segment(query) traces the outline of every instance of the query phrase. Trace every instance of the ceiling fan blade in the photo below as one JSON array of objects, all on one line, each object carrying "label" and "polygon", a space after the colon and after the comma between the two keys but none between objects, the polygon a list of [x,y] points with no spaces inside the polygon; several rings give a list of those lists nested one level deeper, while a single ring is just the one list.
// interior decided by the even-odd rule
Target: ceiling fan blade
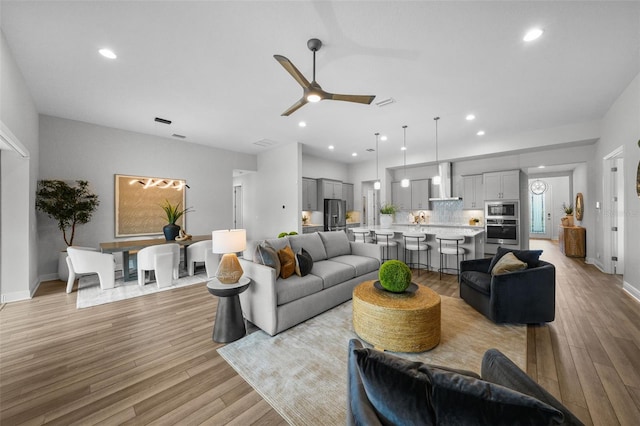
[{"label": "ceiling fan blade", "polygon": [[283,56],[279,55],[274,55],[274,57],[285,69],[302,87],[306,89],[310,86],[309,82],[303,75],[293,64],[290,60]]},{"label": "ceiling fan blade", "polygon": [[308,102],[306,98],[305,99],[304,97],[299,100],[293,105],[291,107],[281,114],[281,116],[288,116],[303,106]]},{"label": "ceiling fan blade", "polygon": [[352,102],[366,104],[371,104],[375,97],[375,95],[371,96],[367,95],[356,95],[334,94],[326,92],[327,97],[323,99],[329,99],[334,100]]}]

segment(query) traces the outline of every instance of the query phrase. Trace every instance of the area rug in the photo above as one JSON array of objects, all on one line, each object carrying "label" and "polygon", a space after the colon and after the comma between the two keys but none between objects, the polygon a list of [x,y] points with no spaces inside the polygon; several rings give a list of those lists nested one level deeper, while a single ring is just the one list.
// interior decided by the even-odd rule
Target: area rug
[{"label": "area rug", "polygon": [[[344,425],[346,421],[347,387],[347,356],[348,340],[358,338],[352,327],[352,303],[350,301],[273,337],[260,330],[218,349],[219,354],[291,425]],[[481,358],[488,348],[498,348],[524,370],[526,363],[526,326],[497,325],[487,319],[460,299],[442,296],[441,343],[432,350],[418,354],[396,353],[400,357],[423,362],[480,372]]]},{"label": "area rug", "polygon": [[98,276],[94,274],[79,277],[78,288],[77,301],[76,305],[77,309],[85,308],[114,302],[177,288],[205,282],[208,280],[206,271],[190,276],[184,276],[174,281],[172,286],[159,289],[154,281],[148,282],[143,286],[139,286],[137,280],[124,282],[119,272],[116,276],[115,286],[113,289],[103,290],[100,288]]}]

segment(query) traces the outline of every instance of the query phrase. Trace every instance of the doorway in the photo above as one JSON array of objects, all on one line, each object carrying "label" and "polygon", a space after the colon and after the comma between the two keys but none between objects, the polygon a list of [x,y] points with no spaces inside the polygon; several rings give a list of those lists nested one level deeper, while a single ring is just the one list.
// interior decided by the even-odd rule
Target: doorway
[{"label": "doorway", "polygon": [[573,204],[572,199],[572,173],[564,172],[534,176],[530,175],[529,182],[529,209],[530,221],[529,238],[557,240],[562,217],[564,216],[563,209],[563,204]]},{"label": "doorway", "polygon": [[233,225],[234,229],[243,229],[243,214],[242,191],[242,185],[234,185],[233,190]]},{"label": "doorway", "polygon": [[623,147],[621,147],[604,158],[604,167],[603,167],[605,179],[604,186],[605,213],[604,228],[604,237],[605,247],[609,247],[609,254],[607,255],[605,250],[605,258],[604,263],[606,272],[614,274],[624,274],[624,230],[625,226],[624,215],[624,166]]}]

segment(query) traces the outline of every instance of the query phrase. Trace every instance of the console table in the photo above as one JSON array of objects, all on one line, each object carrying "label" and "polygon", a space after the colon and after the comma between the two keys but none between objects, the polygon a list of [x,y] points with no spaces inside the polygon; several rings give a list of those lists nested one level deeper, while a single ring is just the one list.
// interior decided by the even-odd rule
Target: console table
[{"label": "console table", "polygon": [[584,258],[586,255],[586,230],[584,227],[576,226],[569,227],[565,226],[560,226],[558,235],[559,239],[559,247],[562,253],[569,257]]}]

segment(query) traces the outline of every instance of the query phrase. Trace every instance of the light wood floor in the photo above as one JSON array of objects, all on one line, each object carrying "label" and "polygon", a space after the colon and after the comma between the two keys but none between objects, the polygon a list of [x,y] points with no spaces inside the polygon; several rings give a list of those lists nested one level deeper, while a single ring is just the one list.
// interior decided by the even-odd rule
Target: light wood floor
[{"label": "light wood floor", "polygon": [[[277,425],[286,423],[215,351],[220,345],[210,341],[217,302],[202,284],[96,307],[76,310],[76,292],[66,295],[62,281],[42,283],[33,300],[0,305],[0,425],[34,424],[200,424]],[[604,274],[579,260],[563,257],[552,242],[537,240],[530,245],[544,249],[543,258],[557,266],[557,313],[555,323],[528,328],[528,373],[569,407],[587,424],[603,425],[636,424],[640,418],[640,305],[621,290],[621,278]],[[458,289],[455,276],[445,276],[439,282],[438,273],[423,273],[414,279],[425,284],[442,294],[457,297]]]}]

